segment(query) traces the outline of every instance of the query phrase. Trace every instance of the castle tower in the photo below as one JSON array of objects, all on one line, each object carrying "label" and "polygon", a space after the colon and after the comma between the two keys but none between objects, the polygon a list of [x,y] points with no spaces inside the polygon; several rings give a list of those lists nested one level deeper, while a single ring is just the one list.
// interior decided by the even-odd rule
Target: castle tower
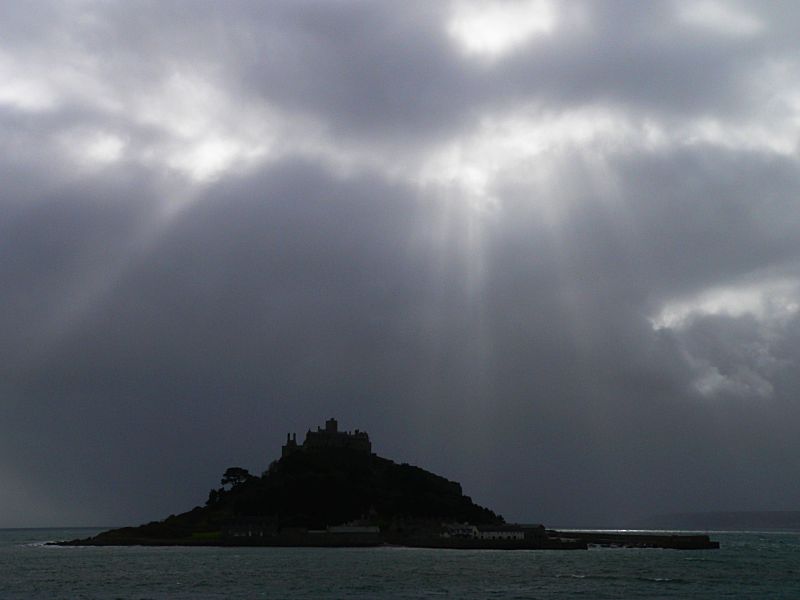
[{"label": "castle tower", "polygon": [[291,434],[287,433],[287,439],[286,444],[282,447],[281,456],[284,457],[296,451],[299,447],[296,441],[296,434]]}]

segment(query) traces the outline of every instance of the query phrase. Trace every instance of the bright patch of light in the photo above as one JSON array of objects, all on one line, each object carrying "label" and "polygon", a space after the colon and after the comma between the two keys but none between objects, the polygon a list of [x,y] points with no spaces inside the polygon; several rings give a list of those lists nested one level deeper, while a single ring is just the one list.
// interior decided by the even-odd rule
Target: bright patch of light
[{"label": "bright patch of light", "polygon": [[85,149],[85,155],[88,160],[97,163],[106,164],[115,162],[121,158],[125,145],[125,141],[115,135],[104,133],[98,133],[88,140]]},{"label": "bright patch of light", "polygon": [[21,110],[35,112],[45,111],[52,108],[55,104],[53,95],[47,87],[40,82],[29,80],[21,80],[7,80],[0,85],[0,105],[6,105]]},{"label": "bright patch of light", "polygon": [[563,190],[569,182],[563,179],[566,162],[580,157],[584,175],[590,177],[598,198],[613,201],[615,194],[614,169],[608,166],[615,156],[704,145],[739,151],[759,152],[795,158],[800,138],[800,112],[793,103],[794,96],[778,96],[781,110],[769,115],[761,114],[737,121],[708,117],[688,121],[658,118],[654,115],[632,113],[601,105],[563,111],[543,110],[537,107],[524,106],[500,115],[485,115],[474,127],[423,154],[417,165],[406,165],[406,176],[421,185],[457,189],[466,202],[480,207],[498,202],[496,183],[511,181],[530,188],[532,198],[549,210],[551,217],[558,217],[558,190]]},{"label": "bright patch of light", "polygon": [[222,116],[221,111],[228,108],[224,93],[205,78],[176,73],[164,81],[161,85],[138,98],[134,107],[136,119],[145,124],[154,125],[169,132],[176,137],[188,138],[200,136],[217,125],[217,118]]},{"label": "bright patch of light", "polygon": [[197,182],[208,182],[216,179],[235,164],[245,164],[263,156],[265,150],[256,145],[240,144],[235,139],[212,138],[200,140],[196,143],[183,148],[182,152],[171,152],[167,159],[168,165],[177,170],[184,172]]},{"label": "bright patch of light", "polygon": [[679,10],[679,17],[684,23],[705,29],[718,34],[736,36],[751,36],[760,33],[764,27],[763,23],[754,16],[737,7],[732,2],[721,2],[713,0],[691,0],[682,4]]},{"label": "bright patch of light", "polygon": [[689,145],[700,143],[713,145],[718,147],[735,150],[767,151],[771,153],[789,156],[795,155],[800,134],[800,123],[795,119],[780,119],[770,122],[758,122],[728,123],[712,118],[703,118],[687,124],[683,129],[683,141]]},{"label": "bright patch of light", "polygon": [[767,318],[776,319],[789,317],[800,311],[800,282],[791,278],[726,287],[717,287],[703,292],[693,297],[668,303],[662,309],[657,316],[650,320],[655,328],[680,328],[694,316],[711,315],[724,315],[735,317],[750,315],[762,320]]},{"label": "bright patch of light", "polygon": [[74,127],[61,132],[57,137],[58,141],[63,153],[71,158],[72,163],[82,170],[92,170],[102,168],[118,161],[123,157],[127,145],[125,140],[115,133],[82,127]]},{"label": "bright patch of light", "polygon": [[265,108],[258,110],[243,105],[235,106],[232,99],[220,88],[204,78],[175,74],[133,106],[133,113],[139,122],[163,131],[165,135],[163,140],[149,144],[141,152],[142,159],[148,164],[163,165],[182,173],[198,184],[213,181],[229,170],[248,165],[255,160],[267,157],[276,147],[280,120]]},{"label": "bright patch of light", "polygon": [[50,110],[56,105],[56,96],[50,85],[43,79],[26,72],[10,58],[0,54],[0,106],[5,105],[20,110],[35,112]]},{"label": "bright patch of light", "polygon": [[[473,133],[451,141],[432,153],[420,170],[418,181],[423,185],[436,185],[460,188],[465,197],[480,205],[496,202],[492,189],[493,183],[502,177],[529,185],[532,190],[542,191],[541,198],[555,199],[558,184],[553,177],[565,153],[579,149],[591,164],[591,155],[603,156],[608,152],[630,150],[629,140],[634,138],[643,145],[660,143],[661,134],[656,125],[649,122],[638,126],[613,110],[592,107],[559,113],[533,110],[522,111],[503,118],[484,118]],[[600,188],[604,186],[607,173],[598,173],[597,183]]]},{"label": "bright patch of light", "polygon": [[552,3],[547,0],[509,0],[505,1],[473,0],[456,2],[446,28],[448,35],[459,44],[466,53],[496,58],[508,53],[537,35],[550,33],[554,29],[556,22],[556,14]]},{"label": "bright patch of light", "polygon": [[20,58],[4,53],[0,49],[0,106],[5,105],[20,110],[32,112],[52,111],[69,104],[94,107],[104,111],[120,111],[121,104],[114,98],[113,87],[95,73],[101,60],[96,57],[77,54],[71,55],[69,60],[53,61],[51,55],[41,56],[33,55]]}]

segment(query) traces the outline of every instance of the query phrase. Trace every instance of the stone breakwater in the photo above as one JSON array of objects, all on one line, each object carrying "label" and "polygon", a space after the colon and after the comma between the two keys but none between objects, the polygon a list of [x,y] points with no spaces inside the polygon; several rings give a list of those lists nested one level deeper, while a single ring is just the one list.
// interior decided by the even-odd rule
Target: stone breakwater
[{"label": "stone breakwater", "polygon": [[554,531],[548,531],[549,536],[582,542],[590,546],[637,548],[660,548],[686,550],[709,549],[718,549],[720,546],[719,542],[711,540],[708,535],[695,535],[664,533],[638,532],[574,531]]}]

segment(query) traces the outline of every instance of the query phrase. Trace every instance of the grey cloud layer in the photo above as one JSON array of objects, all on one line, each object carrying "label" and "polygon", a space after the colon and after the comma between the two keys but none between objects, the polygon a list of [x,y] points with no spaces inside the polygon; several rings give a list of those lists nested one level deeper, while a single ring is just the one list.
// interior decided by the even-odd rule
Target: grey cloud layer
[{"label": "grey cloud layer", "polygon": [[[0,87],[0,300],[0,475],[8,484],[0,499],[8,524],[139,522],[193,506],[230,464],[266,469],[286,430],[308,427],[331,415],[372,433],[379,453],[421,464],[463,482],[468,493],[513,519],[586,524],[629,522],[640,515],[672,510],[792,508],[800,489],[786,474],[798,468],[798,331],[798,178],[796,144],[797,47],[790,32],[799,15],[792,4],[727,4],[762,24],[755,34],[729,35],[679,23],[676,3],[572,3],[557,29],[491,61],[466,55],[444,31],[450,8],[446,3],[180,3],[5,6],[0,64],[15,86]],[[429,174],[444,148],[460,160],[452,173]],[[508,150],[507,138],[516,134],[525,142]]]}]

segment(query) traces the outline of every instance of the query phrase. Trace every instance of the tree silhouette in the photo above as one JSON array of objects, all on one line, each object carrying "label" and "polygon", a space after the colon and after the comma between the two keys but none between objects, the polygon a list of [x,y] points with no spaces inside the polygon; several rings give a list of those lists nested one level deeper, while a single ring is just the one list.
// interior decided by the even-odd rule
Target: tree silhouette
[{"label": "tree silhouette", "polygon": [[248,470],[240,467],[229,467],[224,473],[220,483],[224,486],[230,484],[232,488],[242,484],[252,478],[252,477]]}]

